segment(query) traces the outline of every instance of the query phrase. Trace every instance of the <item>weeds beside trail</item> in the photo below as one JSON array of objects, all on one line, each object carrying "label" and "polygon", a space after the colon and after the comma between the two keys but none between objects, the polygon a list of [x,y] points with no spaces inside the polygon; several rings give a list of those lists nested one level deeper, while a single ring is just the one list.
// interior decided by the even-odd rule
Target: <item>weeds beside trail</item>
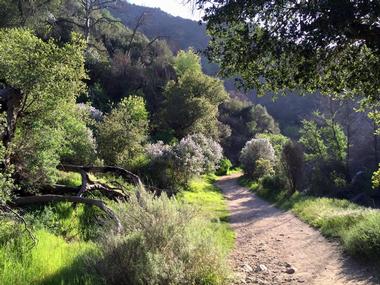
[{"label": "weeds beside trail", "polygon": [[362,260],[366,260],[371,262],[377,266],[380,266],[379,255],[380,257],[380,212],[379,210],[362,207],[348,201],[329,198],[320,198],[304,195],[298,192],[287,198],[287,192],[280,189],[271,189],[262,185],[263,183],[253,182],[241,177],[240,183],[248,187],[259,196],[273,203],[281,209],[290,210],[302,220],[310,225],[319,229],[324,236],[331,238],[338,238],[342,244],[344,249],[350,254]]},{"label": "weeds beside trail", "polygon": [[180,193],[178,197],[181,201],[199,208],[199,209],[206,218],[212,221],[210,226],[215,235],[222,245],[226,252],[226,253],[231,250],[234,244],[234,233],[229,224],[227,219],[229,215],[226,202],[220,189],[213,185],[217,178],[218,177],[209,175],[201,178],[196,178],[191,181],[188,189]]}]

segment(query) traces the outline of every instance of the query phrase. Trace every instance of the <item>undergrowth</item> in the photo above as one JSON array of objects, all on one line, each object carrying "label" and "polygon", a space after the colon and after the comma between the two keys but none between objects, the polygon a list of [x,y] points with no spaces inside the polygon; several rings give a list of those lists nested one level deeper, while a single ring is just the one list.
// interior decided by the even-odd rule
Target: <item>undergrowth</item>
[{"label": "undergrowth", "polygon": [[[223,285],[228,283],[229,272],[224,260],[234,242],[234,234],[227,222],[228,211],[223,196],[213,184],[215,177],[208,176],[191,181],[188,191],[184,191],[175,198],[169,198],[165,195],[157,197],[143,191],[126,203],[107,202],[117,213],[124,225],[125,231],[122,235],[117,235],[111,231],[104,219],[103,213],[96,208],[72,203],[56,203],[44,206],[34,206],[23,209],[22,213],[37,242],[34,246],[31,238],[23,229],[22,225],[5,218],[1,218],[0,229],[0,285],[58,284],[62,285],[91,284],[148,284],[152,285],[171,284]],[[60,183],[78,187],[78,175],[69,174],[60,176]]]},{"label": "undergrowth", "polygon": [[190,181],[188,189],[177,194],[178,199],[197,208],[206,218],[212,221],[210,226],[215,235],[223,246],[226,251],[232,249],[234,242],[234,233],[228,222],[228,216],[229,214],[226,202],[220,190],[214,184],[217,177],[212,175],[208,175],[200,178],[196,178]]},{"label": "undergrowth", "polygon": [[101,279],[95,273],[90,271],[86,264],[86,260],[92,255],[96,255],[97,249],[95,243],[78,241],[72,242],[68,242],[61,237],[55,235],[45,230],[39,230],[34,233],[38,241],[34,247],[30,247],[30,241],[28,235],[21,235],[0,245],[0,284],[4,285],[51,284],[69,285],[96,284],[102,284]]},{"label": "undergrowth", "polygon": [[101,245],[102,251],[102,257],[97,263],[96,268],[105,278],[107,284],[142,285],[148,284],[155,285],[185,285],[189,284],[206,285],[227,285],[228,271],[225,262],[225,252],[219,236],[214,234],[214,230],[219,229],[210,225],[210,222],[201,215],[196,207],[186,204],[174,198],[170,198],[163,193],[159,198],[141,188],[136,195],[132,195],[128,203],[116,205],[115,209],[125,229],[123,235],[106,234]]}]

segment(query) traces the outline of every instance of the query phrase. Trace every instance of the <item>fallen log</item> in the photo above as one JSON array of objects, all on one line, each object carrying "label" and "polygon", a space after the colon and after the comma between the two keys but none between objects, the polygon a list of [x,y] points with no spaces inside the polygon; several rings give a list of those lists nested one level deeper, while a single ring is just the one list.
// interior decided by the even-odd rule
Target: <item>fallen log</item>
[{"label": "fallen log", "polygon": [[53,202],[64,202],[81,203],[97,207],[106,213],[111,219],[115,221],[116,225],[116,233],[120,233],[124,230],[120,220],[116,214],[101,200],[85,198],[78,196],[73,196],[51,195],[40,195],[38,196],[18,197],[12,200],[11,204],[14,206],[24,206],[34,204],[43,204]]},{"label": "fallen log", "polygon": [[79,172],[83,171],[93,173],[113,173],[117,174],[121,176],[129,182],[139,186],[143,186],[142,182],[139,176],[123,168],[115,166],[86,166],[70,165],[64,164],[66,165],[59,165],[58,168],[59,170],[66,171]]}]

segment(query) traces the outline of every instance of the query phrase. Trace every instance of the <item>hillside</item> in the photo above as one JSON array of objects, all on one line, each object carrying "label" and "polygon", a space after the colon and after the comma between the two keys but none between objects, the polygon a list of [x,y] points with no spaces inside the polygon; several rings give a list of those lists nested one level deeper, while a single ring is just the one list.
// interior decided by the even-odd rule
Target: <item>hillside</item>
[{"label": "hillside", "polygon": [[198,50],[206,49],[208,42],[208,38],[205,26],[200,24],[197,22],[179,17],[175,17],[157,8],[145,7],[129,3],[125,1],[118,1],[108,10],[116,17],[122,20],[123,23],[128,27],[133,29],[141,16],[141,15],[145,14],[143,24],[139,29],[139,30],[150,38],[160,37],[164,37],[173,51],[175,52],[182,49],[185,50],[192,47]]}]

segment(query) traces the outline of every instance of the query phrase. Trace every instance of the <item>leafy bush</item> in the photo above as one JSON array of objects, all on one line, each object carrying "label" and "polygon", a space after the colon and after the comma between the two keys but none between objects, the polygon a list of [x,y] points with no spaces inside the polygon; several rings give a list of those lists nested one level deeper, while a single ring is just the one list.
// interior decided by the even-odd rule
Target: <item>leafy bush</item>
[{"label": "leafy bush", "polygon": [[266,159],[261,159],[260,157],[255,163],[255,170],[253,174],[253,178],[258,179],[265,176],[266,175],[270,176],[274,175],[273,163],[270,161]]},{"label": "leafy bush", "polygon": [[170,188],[185,187],[190,179],[197,175],[210,172],[215,171],[222,157],[222,148],[218,143],[209,138],[208,138],[201,134],[197,134],[193,135],[190,135],[182,139],[177,145],[171,146],[166,145],[161,142],[146,146],[147,153],[151,160],[150,166],[147,172],[154,173],[151,177],[158,186],[164,188]]},{"label": "leafy bush", "polygon": [[131,168],[135,167],[136,161],[139,161],[144,152],[143,144],[147,138],[148,124],[148,115],[143,98],[136,96],[130,96],[130,97],[123,99],[116,108],[112,110],[110,114],[105,115],[103,121],[98,124],[97,136],[98,148],[100,156],[106,164],[115,165],[119,165],[127,168]]},{"label": "leafy bush", "polygon": [[373,188],[379,188],[380,186],[380,163],[379,165],[379,169],[373,173],[372,178],[372,182]]},{"label": "leafy bush", "polygon": [[44,41],[37,37],[31,30],[19,29],[1,29],[0,34],[0,79],[3,88],[4,85],[18,91],[12,96],[12,108],[8,108],[8,116],[12,116],[13,123],[7,121],[8,138],[4,140],[8,158],[12,157],[12,161],[15,166],[15,178],[23,183],[25,187],[36,188],[42,184],[54,182],[56,167],[60,161],[60,157],[68,135],[68,130],[63,127],[64,123],[69,120],[75,120],[75,104],[77,96],[85,90],[84,80],[86,77],[84,65],[84,55],[85,43],[73,34],[72,41],[58,46],[52,41]]},{"label": "leafy bush", "polygon": [[256,138],[259,138],[268,139],[274,148],[276,157],[280,158],[281,154],[282,151],[285,145],[289,142],[289,138],[279,133],[271,134],[273,133],[261,133],[256,136]]},{"label": "leafy bush", "polygon": [[201,72],[200,58],[191,50],[187,52],[180,52],[175,60],[174,66],[179,77],[175,80],[170,80],[166,85],[164,92],[165,99],[163,103],[161,114],[159,122],[163,129],[173,130],[176,139],[181,139],[188,135],[196,133],[201,133],[216,139],[220,136],[218,125],[218,106],[229,97],[221,80],[206,75]]},{"label": "leafy bush", "polygon": [[77,164],[82,164],[87,165],[91,164],[95,161],[96,157],[96,147],[97,147],[95,138],[91,129],[87,127],[87,122],[90,126],[90,108],[85,109],[83,106],[77,106],[77,116],[74,118],[69,118],[63,122],[63,126],[66,130],[65,144],[63,150],[61,157],[61,161],[66,163]]},{"label": "leafy bush", "polygon": [[177,200],[168,198],[164,193],[158,198],[142,189],[132,196],[128,204],[117,204],[116,210],[125,228],[125,232],[119,237],[112,234],[106,234],[103,240],[102,249],[102,258],[98,262],[96,266],[98,270],[105,278],[107,284],[127,284],[136,285],[150,284],[154,285],[179,284],[226,284],[227,273],[223,258],[222,250],[215,239],[213,232],[209,230],[208,223],[197,214],[196,208],[180,204]]},{"label": "leafy bush", "polygon": [[288,181],[289,187],[289,194],[291,194],[301,187],[302,180],[303,176],[304,164],[304,154],[302,149],[300,145],[292,141],[288,141],[283,148],[281,155],[282,163],[284,170],[286,176]]},{"label": "leafy bush", "polygon": [[270,163],[264,162],[259,162],[259,167],[262,168],[265,163],[268,168],[271,168],[267,166],[274,163],[275,159],[275,151],[269,140],[262,138],[254,139],[247,142],[243,149],[241,150],[240,159],[241,164],[245,174],[251,177],[254,177],[257,170],[262,170],[262,169],[257,169],[257,164],[258,160],[265,160]]},{"label": "leafy bush", "polygon": [[[13,190],[15,190],[14,179],[13,181],[12,174],[13,173],[12,169],[8,169],[6,172],[2,171],[1,173],[0,171],[0,204],[8,201],[11,197]],[[6,151],[2,143],[0,143],[0,163],[4,163],[5,155],[5,151]]]},{"label": "leafy bush", "polygon": [[347,184],[347,171],[346,167],[344,163],[339,161],[320,161],[313,169],[309,179],[311,193],[317,195],[317,196],[330,195],[335,193],[339,190],[345,188]]},{"label": "leafy bush", "polygon": [[230,160],[226,158],[225,158],[221,160],[219,164],[219,168],[217,170],[216,174],[220,176],[228,174],[232,166],[232,164]]}]

